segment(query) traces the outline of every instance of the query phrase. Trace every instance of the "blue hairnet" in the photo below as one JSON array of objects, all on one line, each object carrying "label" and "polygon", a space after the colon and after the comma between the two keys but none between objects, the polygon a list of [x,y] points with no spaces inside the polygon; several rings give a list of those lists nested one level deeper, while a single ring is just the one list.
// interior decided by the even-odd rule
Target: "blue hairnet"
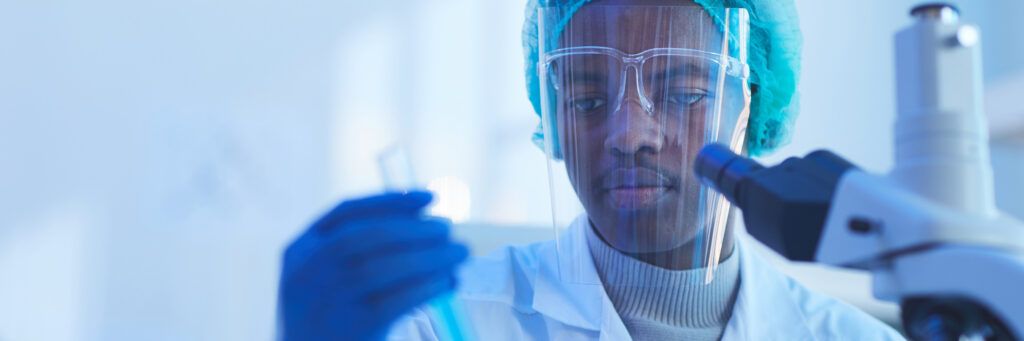
[{"label": "blue hairnet", "polygon": [[[798,110],[798,97],[796,91],[799,77],[802,40],[794,0],[691,0],[705,8],[746,8],[750,15],[749,22],[748,57],[753,93],[747,132],[747,151],[752,156],[764,155],[789,142],[790,135]],[[536,114],[541,116],[540,87],[537,71],[539,55],[538,26],[538,7],[554,5],[564,6],[573,12],[592,0],[529,0],[526,9],[523,36],[526,84],[529,97]],[[533,135],[533,142],[543,146],[543,132],[539,126]],[[717,18],[717,10],[708,12],[719,23],[721,18]]]}]

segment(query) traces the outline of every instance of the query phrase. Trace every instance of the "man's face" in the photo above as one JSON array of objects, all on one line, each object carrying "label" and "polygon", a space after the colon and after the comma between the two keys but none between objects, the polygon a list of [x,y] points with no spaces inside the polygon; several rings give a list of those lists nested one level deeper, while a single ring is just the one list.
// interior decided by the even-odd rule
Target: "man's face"
[{"label": "man's face", "polygon": [[[570,179],[593,225],[607,243],[622,251],[640,253],[665,251],[680,247],[694,239],[700,218],[698,210],[701,188],[691,173],[691,162],[705,142],[706,114],[713,109],[716,83],[708,74],[717,73],[712,66],[684,58],[652,58],[638,70],[613,66],[605,56],[581,56],[553,67],[560,88],[556,93],[558,112],[557,124],[559,141]],[[711,51],[720,48],[722,37],[715,25],[698,7],[673,15],[658,7],[635,7],[610,11],[601,6],[584,6],[573,18],[560,38],[560,47],[600,46],[613,48],[629,54],[667,47]]]}]

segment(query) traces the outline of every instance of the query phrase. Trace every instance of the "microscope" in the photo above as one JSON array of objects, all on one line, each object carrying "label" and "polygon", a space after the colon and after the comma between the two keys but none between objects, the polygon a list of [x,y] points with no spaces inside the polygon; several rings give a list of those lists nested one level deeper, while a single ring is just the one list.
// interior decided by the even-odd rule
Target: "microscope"
[{"label": "microscope", "polygon": [[1024,340],[1024,223],[998,211],[995,204],[986,119],[984,115],[979,30],[959,22],[959,10],[945,3],[916,6],[911,12],[915,23],[895,34],[898,114],[895,124],[895,166],[887,175],[869,174],[829,151],[815,151],[802,158],[792,158],[768,168],[716,144],[703,148],[694,165],[699,178],[741,210],[749,234],[789,259],[870,271],[874,297],[899,303],[904,330],[914,340]]}]

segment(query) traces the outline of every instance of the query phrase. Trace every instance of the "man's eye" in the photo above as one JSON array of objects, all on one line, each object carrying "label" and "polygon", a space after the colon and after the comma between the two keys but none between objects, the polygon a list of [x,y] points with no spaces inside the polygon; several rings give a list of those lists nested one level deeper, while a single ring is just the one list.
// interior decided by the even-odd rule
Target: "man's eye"
[{"label": "man's eye", "polygon": [[584,98],[571,101],[572,109],[578,112],[590,112],[595,110],[604,106],[606,102],[603,98]]},{"label": "man's eye", "polygon": [[685,92],[681,92],[669,94],[667,99],[670,104],[684,106],[691,106],[705,99],[708,95],[704,92],[690,91]]}]

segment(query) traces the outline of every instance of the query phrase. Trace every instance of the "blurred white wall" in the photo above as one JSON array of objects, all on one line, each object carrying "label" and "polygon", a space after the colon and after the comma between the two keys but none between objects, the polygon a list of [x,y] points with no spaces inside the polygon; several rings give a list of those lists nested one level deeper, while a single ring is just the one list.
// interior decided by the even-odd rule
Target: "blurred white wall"
[{"label": "blurred white wall", "polygon": [[[523,92],[520,28],[523,1],[424,0],[418,1],[126,1],[0,1],[0,340],[255,340],[272,338],[279,253],[293,235],[340,198],[381,189],[375,154],[395,141],[409,145],[420,182],[450,175],[469,186],[471,196],[470,223],[459,228],[481,252],[505,241],[522,242],[551,235],[543,228],[518,235],[515,227],[544,227],[549,221],[544,167],[542,154],[527,140],[536,122]],[[912,1],[829,2],[798,0],[805,37],[802,114],[792,144],[766,161],[830,147],[871,170],[883,171],[891,165],[891,123],[894,109],[891,34],[909,21],[906,13]],[[1024,69],[1024,45],[1018,40],[1024,4],[1014,1],[961,2],[967,20],[979,23],[985,34],[986,80],[1000,82]],[[1023,216],[1021,144],[1008,137],[994,148],[997,182],[1002,207]],[[891,315],[893,307],[867,302],[866,276],[850,272],[833,273],[781,263],[803,281]]]},{"label": "blurred white wall", "polygon": [[334,50],[345,7],[330,2],[208,1],[21,1],[0,3],[0,222],[0,340],[267,340],[273,329],[273,311],[279,253],[285,241],[329,203],[329,123],[333,108]]}]

